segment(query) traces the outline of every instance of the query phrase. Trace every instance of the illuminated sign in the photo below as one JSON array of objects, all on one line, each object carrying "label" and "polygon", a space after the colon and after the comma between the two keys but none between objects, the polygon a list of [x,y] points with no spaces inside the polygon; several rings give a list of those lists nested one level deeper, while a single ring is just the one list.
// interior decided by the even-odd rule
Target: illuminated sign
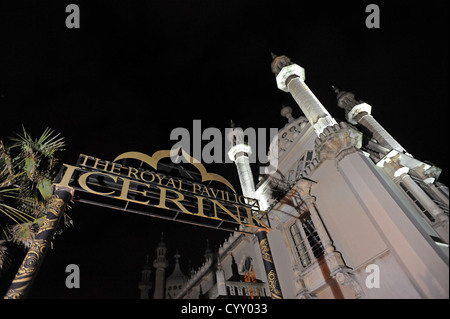
[{"label": "illuminated sign", "polygon": [[[201,163],[188,155],[182,148],[175,151],[165,150],[156,152],[151,156],[137,152],[129,152],[121,154],[112,161],[105,160],[90,156],[81,154],[78,159],[76,166],[64,164],[55,182],[59,185],[73,187],[75,191],[75,200],[82,202],[165,219],[230,231],[253,232],[261,228],[268,229],[266,212],[261,211],[257,200],[239,195],[229,181],[220,175],[208,172]],[[182,159],[184,164],[176,164],[171,160],[175,158]],[[184,165],[192,165],[195,170],[186,169]],[[238,227],[244,225],[249,227]]]}]

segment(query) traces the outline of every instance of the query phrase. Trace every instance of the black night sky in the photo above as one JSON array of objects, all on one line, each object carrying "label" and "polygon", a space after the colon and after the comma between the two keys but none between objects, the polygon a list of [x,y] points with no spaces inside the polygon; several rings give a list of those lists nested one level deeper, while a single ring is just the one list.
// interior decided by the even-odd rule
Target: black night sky
[{"label": "black night sky", "polygon": [[[137,151],[150,154],[158,150],[171,148],[170,132],[181,126],[192,132],[193,119],[202,120],[202,128],[216,127],[224,132],[231,118],[238,126],[260,128],[283,127],[287,120],[280,116],[281,104],[292,106],[294,118],[303,115],[289,94],[279,90],[270,69],[271,52],[286,55],[306,70],[306,83],[337,121],[345,120],[344,111],[338,108],[332,86],[355,93],[356,98],[372,105],[372,114],[403,147],[416,158],[429,161],[443,169],[440,181],[448,185],[449,56],[448,1],[379,1],[381,23],[379,29],[367,29],[365,7],[373,1],[195,1],[8,1],[0,2],[0,139],[21,131],[22,124],[34,136],[39,136],[48,126],[65,137],[68,145],[62,156],[62,163],[74,164],[81,153],[109,160],[126,151]],[[220,244],[226,233],[76,203],[69,212],[75,225],[55,239],[53,249],[48,252],[30,294],[29,298],[138,298],[140,273],[148,254],[153,261],[161,231],[165,234],[170,261],[177,249],[182,257],[182,268],[186,274],[188,259],[196,269],[201,265],[207,237],[213,247]],[[222,175],[238,188],[239,183],[234,164],[210,164],[207,169]],[[81,289],[66,289],[65,266],[72,263],[79,265]],[[80,7],[81,29],[66,29],[66,5],[76,3]],[[13,274],[4,271],[0,276],[2,296]]]}]

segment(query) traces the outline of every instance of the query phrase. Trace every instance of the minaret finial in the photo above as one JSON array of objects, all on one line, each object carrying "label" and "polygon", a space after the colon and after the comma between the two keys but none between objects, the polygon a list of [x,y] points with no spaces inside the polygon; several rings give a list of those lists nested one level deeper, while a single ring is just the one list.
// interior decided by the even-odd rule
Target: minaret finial
[{"label": "minaret finial", "polygon": [[161,232],[161,237],[160,242],[156,248],[156,252],[157,256],[153,263],[153,267],[156,268],[155,281],[155,286],[153,298],[156,299],[163,299],[164,295],[165,269],[168,267],[169,263],[166,258],[166,254],[167,248],[163,240],[163,232]]},{"label": "minaret finial", "polygon": [[218,271],[222,270],[222,266],[220,261],[220,257],[217,257],[217,270],[220,270]]},{"label": "minaret finial", "polygon": [[178,263],[180,258],[181,258],[181,255],[179,253],[178,249],[177,249],[175,254],[174,257],[176,261],[176,263]]},{"label": "minaret finial", "polygon": [[292,123],[294,120],[293,116],[292,115],[292,109],[291,107],[282,105],[282,110],[281,108],[280,114],[288,119],[288,123]]},{"label": "minaret finial", "polygon": [[209,240],[207,238],[206,241],[206,248],[204,256],[206,260],[212,259],[211,258],[213,254],[211,249],[210,248]]},{"label": "minaret finial", "polygon": [[332,86],[333,91],[337,94],[340,92],[338,88],[333,85]]},{"label": "minaret finial", "polygon": [[283,68],[289,65],[293,64],[290,59],[286,56],[285,55],[279,56],[272,54],[272,58],[273,58],[271,65],[271,69],[273,73],[277,76]]},{"label": "minaret finial", "polygon": [[356,101],[355,96],[352,92],[340,91],[337,87],[333,86],[332,87],[334,91],[337,95],[336,97],[338,106],[346,111],[346,114],[355,106],[363,102],[361,101]]}]

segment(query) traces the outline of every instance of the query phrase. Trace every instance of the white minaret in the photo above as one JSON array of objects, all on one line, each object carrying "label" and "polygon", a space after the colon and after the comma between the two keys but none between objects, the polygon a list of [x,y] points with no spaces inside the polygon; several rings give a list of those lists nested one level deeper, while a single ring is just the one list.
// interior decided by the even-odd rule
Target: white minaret
[{"label": "white minaret", "polygon": [[149,263],[149,256],[147,256],[146,263],[141,273],[141,281],[139,282],[140,298],[141,299],[149,299],[149,291],[150,291],[152,287],[151,276],[152,271],[151,267]]},{"label": "white minaret", "polygon": [[234,129],[229,132],[227,137],[229,142],[232,146],[228,153],[229,158],[236,164],[237,169],[242,191],[244,196],[251,198],[256,198],[255,191],[255,186],[253,176],[250,165],[249,157],[252,153],[251,147],[245,143],[243,130],[240,128],[236,128],[232,120],[231,123],[231,127]]},{"label": "white minaret", "polygon": [[[228,136],[228,141],[233,145],[228,153],[230,159],[235,162],[237,169],[242,190],[244,196],[249,198],[256,199],[255,186],[249,160],[249,156],[251,155],[251,147],[245,143],[244,136],[242,129],[233,127],[235,123],[231,122],[232,129]],[[272,255],[267,234],[269,230],[265,229],[258,229],[255,233],[258,240],[262,256],[264,251],[264,256],[270,256],[263,259],[263,262],[267,277],[267,282],[271,283],[269,287],[273,299],[282,299],[283,297],[279,283],[278,277]]]},{"label": "white minaret", "polygon": [[395,150],[401,153],[406,152],[404,148],[379,124],[371,114],[372,106],[362,101],[357,101],[354,94],[350,92],[341,91],[333,86],[334,91],[337,95],[337,103],[340,108],[344,109],[347,121],[352,124],[355,125],[359,124],[371,133],[373,137],[381,146],[385,147],[388,151]]},{"label": "white minaret", "polygon": [[305,83],[305,70],[296,64],[292,63],[288,57],[284,56],[277,56],[273,54],[272,55],[273,60],[271,65],[272,71],[275,74],[278,88],[286,92],[290,92],[293,97],[308,120],[314,128],[317,134],[319,136],[326,127],[337,124],[334,118],[329,113]]},{"label": "white minaret", "polygon": [[163,240],[163,233],[161,233],[161,238],[160,242],[157,247],[156,252],[157,250],[157,256],[153,263],[153,267],[156,268],[155,277],[155,289],[153,299],[164,299],[165,277],[165,270],[169,264],[166,258],[166,254],[167,248]]}]

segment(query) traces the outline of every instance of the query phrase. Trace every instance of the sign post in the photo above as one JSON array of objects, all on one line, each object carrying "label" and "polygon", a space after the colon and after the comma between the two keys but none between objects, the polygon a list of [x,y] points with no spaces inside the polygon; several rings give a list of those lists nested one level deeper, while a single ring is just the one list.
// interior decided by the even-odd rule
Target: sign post
[{"label": "sign post", "polygon": [[48,247],[52,239],[57,226],[67,204],[69,200],[73,197],[74,192],[73,188],[56,185],[54,185],[53,195],[49,203],[46,217],[35,238],[5,296],[4,299],[21,299],[26,297],[28,291],[43,260]]},{"label": "sign post", "polygon": [[283,299],[283,297],[273,259],[272,254],[267,236],[267,229],[259,229],[256,233],[258,240],[263,262],[267,277],[269,288],[271,293],[272,299]]}]

